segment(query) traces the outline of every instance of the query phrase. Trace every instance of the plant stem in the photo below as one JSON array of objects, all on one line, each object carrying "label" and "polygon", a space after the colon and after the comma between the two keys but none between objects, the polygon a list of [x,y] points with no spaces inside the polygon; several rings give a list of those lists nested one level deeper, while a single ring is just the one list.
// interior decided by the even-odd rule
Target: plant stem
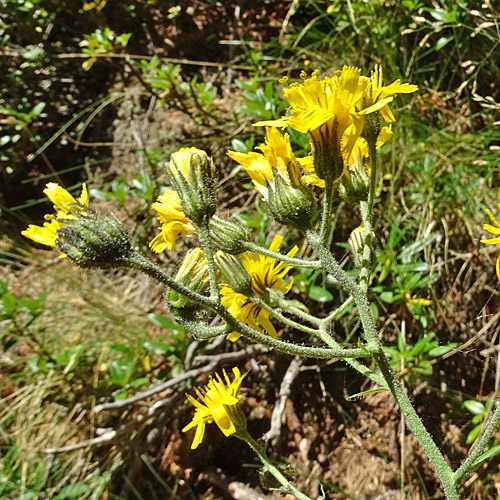
[{"label": "plant stem", "polygon": [[331,212],[331,208],[333,199],[333,195],[332,191],[333,187],[328,188],[329,183],[326,183],[326,185],[324,193],[322,214],[320,232],[320,237],[322,242],[325,242],[328,231],[328,222],[330,218]]},{"label": "plant stem", "polygon": [[267,304],[265,301],[255,294],[251,294],[248,299],[257,304],[278,319],[283,323],[291,327],[310,334],[314,335],[318,335],[318,330],[314,329],[302,324],[295,321],[285,316],[276,309]]},{"label": "plant stem", "polygon": [[342,315],[345,311],[351,304],[353,300],[352,296],[349,296],[346,301],[342,304],[328,316],[320,321],[325,325],[330,323],[338,317]]},{"label": "plant stem", "polygon": [[277,304],[281,308],[290,313],[312,324],[317,325],[322,324],[323,320],[307,313],[304,311],[294,306],[285,298],[283,296],[279,297],[273,297],[272,302]]},{"label": "plant stem", "polygon": [[456,483],[460,483],[462,481],[471,473],[481,465],[483,461],[474,464],[480,457],[489,441],[493,432],[495,431],[500,421],[500,403],[498,400],[495,404],[495,409],[487,426],[483,434],[472,451],[455,473],[453,477]]},{"label": "plant stem", "polygon": [[239,431],[234,435],[246,443],[257,455],[261,461],[265,469],[277,479],[287,493],[292,493],[298,500],[312,500],[312,499],[295,488],[270,460],[257,442],[249,435],[247,431]]},{"label": "plant stem", "polygon": [[209,275],[210,289],[210,298],[215,301],[220,302],[220,298],[219,289],[217,284],[216,273],[216,269],[215,265],[214,258],[210,236],[208,221],[204,221],[198,225],[198,236],[201,243],[206,256]]},{"label": "plant stem", "polygon": [[406,393],[401,386],[383,350],[369,305],[365,289],[359,286],[344,272],[335,259],[321,241],[320,237],[313,231],[308,231],[307,236],[311,245],[317,252],[323,264],[324,268],[334,276],[348,294],[352,296],[358,308],[358,312],[362,323],[366,341],[383,376],[389,389],[395,398],[405,418],[408,425],[419,441],[436,471],[442,483],[446,495],[449,500],[460,500],[457,488],[452,471],[413,407]]},{"label": "plant stem", "polygon": [[278,253],[261,246],[257,245],[254,243],[245,241],[241,243],[243,247],[250,251],[274,258],[276,259],[298,267],[312,268],[316,268],[322,263],[318,260],[313,261],[297,258],[290,257],[284,254]]}]

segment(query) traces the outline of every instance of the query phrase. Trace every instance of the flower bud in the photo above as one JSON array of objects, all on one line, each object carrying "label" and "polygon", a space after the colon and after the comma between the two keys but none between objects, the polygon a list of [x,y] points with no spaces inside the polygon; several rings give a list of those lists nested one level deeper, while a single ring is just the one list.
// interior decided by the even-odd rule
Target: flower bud
[{"label": "flower bud", "polygon": [[81,267],[85,268],[94,267],[100,267],[105,268],[119,266],[122,261],[130,257],[133,253],[128,234],[122,224],[114,218],[105,216],[86,208],[85,213],[77,212],[77,218],[59,218],[58,221],[62,222],[64,226],[57,230],[57,237],[55,242],[59,249]]},{"label": "flower bud", "polygon": [[223,219],[215,215],[209,222],[210,236],[215,246],[222,251],[231,254],[238,254],[244,252],[246,249],[242,243],[249,241],[248,232],[242,225]]},{"label": "flower bud", "polygon": [[215,256],[215,262],[222,274],[223,281],[235,292],[245,295],[249,295],[251,292],[252,281],[251,277],[244,267],[239,258],[233,255],[222,253],[224,252],[218,252]]},{"label": "flower bud", "polygon": [[292,225],[301,229],[309,229],[314,207],[314,199],[310,192],[305,188],[288,184],[277,172],[274,176],[274,187],[269,186],[268,203],[268,207],[269,211],[275,220],[285,225]]},{"label": "flower bud", "polygon": [[349,168],[349,173],[343,177],[339,186],[339,190],[342,197],[348,201],[353,202],[357,202],[366,199],[369,189],[370,183],[370,179],[365,167],[357,165]]},{"label": "flower bud", "polygon": [[362,258],[363,250],[365,243],[366,234],[363,226],[359,226],[351,232],[350,237],[349,235],[348,243],[352,253],[356,267],[361,269],[362,265]]},{"label": "flower bud", "polygon": [[[209,282],[208,269],[206,257],[203,251],[199,248],[193,248],[187,253],[178,270],[175,277],[175,281],[183,285],[193,291],[199,293],[203,292]],[[167,299],[170,306],[177,308],[185,308],[194,305],[192,301],[184,296],[173,290],[169,290],[167,294]]]},{"label": "flower bud", "polygon": [[172,184],[178,193],[181,200],[183,210],[186,216],[196,224],[208,219],[215,213],[216,207],[215,178],[215,170],[213,162],[206,152],[193,147],[189,148],[182,148],[171,156],[170,162],[166,165],[166,169]]},{"label": "flower bud", "polygon": [[379,112],[375,112],[370,114],[366,115],[362,135],[366,140],[369,146],[370,150],[375,149],[375,145],[377,144],[377,140],[381,131],[380,114]]}]

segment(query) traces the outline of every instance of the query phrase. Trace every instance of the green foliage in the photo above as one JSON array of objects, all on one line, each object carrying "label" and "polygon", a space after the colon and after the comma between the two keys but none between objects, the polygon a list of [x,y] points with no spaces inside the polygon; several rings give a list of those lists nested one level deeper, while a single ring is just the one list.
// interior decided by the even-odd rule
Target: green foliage
[{"label": "green foliage", "polygon": [[281,91],[275,88],[274,82],[268,81],[263,88],[260,80],[236,80],[235,83],[242,92],[242,105],[239,111],[242,116],[249,115],[257,117],[261,120],[269,120],[279,118],[288,105],[286,101],[280,97]]},{"label": "green foliage", "polygon": [[88,55],[90,57],[81,65],[87,72],[98,59],[98,56],[105,55],[112,55],[122,52],[127,45],[132,33],[123,33],[117,36],[109,27],[105,27],[103,30],[98,29],[93,33],[84,36],[84,40],[79,43],[82,48],[82,52]]},{"label": "green foliage", "polygon": [[[471,430],[467,433],[466,444],[472,445],[478,437],[483,427],[485,418],[491,414],[492,408],[491,408],[493,401],[489,399],[484,403],[477,400],[465,400],[461,406],[473,415],[467,425],[468,427],[473,426]],[[500,454],[500,440],[495,437],[489,444],[487,449],[492,452],[487,456],[492,456]]]},{"label": "green foliage", "polygon": [[3,279],[0,282],[0,324],[2,328],[0,331],[0,339],[4,350],[7,350],[19,341],[33,325],[43,312],[48,289],[47,288],[35,299],[31,299],[27,297],[30,288],[26,289],[21,297],[17,297],[9,291],[7,280]]},{"label": "green foliage", "polygon": [[405,337],[401,334],[398,335],[397,346],[385,346],[384,350],[389,357],[393,368],[404,369],[405,379],[410,383],[414,383],[422,378],[426,378],[432,375],[433,368],[433,360],[437,359],[458,346],[458,343],[452,342],[440,346],[434,333],[430,332],[422,335],[414,345],[407,344]]}]

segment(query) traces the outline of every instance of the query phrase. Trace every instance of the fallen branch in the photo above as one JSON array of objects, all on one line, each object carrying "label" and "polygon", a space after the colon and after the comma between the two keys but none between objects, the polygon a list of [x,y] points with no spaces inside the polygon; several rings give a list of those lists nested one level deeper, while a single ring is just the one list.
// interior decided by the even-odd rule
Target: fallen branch
[{"label": "fallen branch", "polygon": [[257,354],[267,352],[267,348],[256,344],[248,347],[240,351],[215,355],[201,355],[196,357],[193,361],[208,362],[207,364],[199,368],[189,370],[152,388],[119,401],[100,404],[94,407],[94,413],[96,414],[104,410],[122,408],[146,399],[174,386],[190,378],[195,378],[203,374],[213,371],[219,364],[227,362],[234,362],[251,356]]},{"label": "fallen branch", "polygon": [[300,370],[303,363],[303,358],[295,357],[291,362],[284,376],[281,384],[277,403],[274,408],[271,419],[271,425],[269,431],[264,434],[263,438],[265,442],[273,441],[279,437],[282,423],[282,416],[285,409],[286,402],[291,392],[291,387]]}]

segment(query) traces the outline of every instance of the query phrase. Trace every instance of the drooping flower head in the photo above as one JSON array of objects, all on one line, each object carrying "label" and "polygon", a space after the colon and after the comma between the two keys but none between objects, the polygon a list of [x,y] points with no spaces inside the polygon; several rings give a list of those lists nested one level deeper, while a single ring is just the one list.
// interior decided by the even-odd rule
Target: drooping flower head
[{"label": "drooping flower head", "polygon": [[175,190],[166,190],[163,194],[159,196],[156,202],[150,207],[158,213],[158,218],[161,224],[161,229],[159,234],[151,241],[149,245],[152,250],[157,253],[161,253],[167,249],[170,250],[174,249],[176,236],[180,233],[190,236],[196,234],[196,229],[183,212],[182,205],[179,196]]},{"label": "drooping flower head", "polygon": [[[277,259],[252,252],[245,252],[240,257],[242,263],[252,280],[251,285],[252,291],[260,298],[267,298],[267,288],[272,288],[285,294],[292,288],[292,283],[285,284],[284,278],[291,266],[283,262],[275,263]],[[269,317],[269,312],[250,300],[246,295],[237,292],[226,286],[221,289],[221,304],[239,321],[259,331],[265,330],[272,338],[277,338],[277,333]],[[278,253],[283,237],[276,234],[269,248]],[[242,335],[237,332],[233,332],[228,335],[228,340],[235,341]],[[294,246],[287,255],[293,256],[298,252],[298,247]]]},{"label": "drooping flower head", "polygon": [[[488,239],[482,239],[480,243],[493,244],[500,244],[500,223],[497,219],[488,208],[486,212],[490,219],[493,225],[489,224],[484,224],[483,228],[496,236],[492,238]],[[500,280],[500,253],[496,263],[496,273],[499,280]],[[498,208],[500,209],[500,204],[498,204]]]},{"label": "drooping flower head", "polygon": [[51,247],[56,247],[57,230],[64,227],[64,220],[71,220],[78,219],[78,213],[85,214],[85,207],[89,207],[89,199],[86,184],[82,184],[82,191],[80,196],[77,200],[65,189],[58,184],[52,182],[47,184],[43,192],[50,200],[54,205],[55,214],[49,214],[45,215],[46,222],[41,226],[33,225],[29,225],[27,229],[21,232],[22,235],[38,243]]},{"label": "drooping flower head", "polygon": [[183,433],[196,426],[195,435],[190,449],[196,449],[203,440],[206,425],[215,422],[226,437],[231,435],[236,432],[235,424],[225,406],[233,406],[237,404],[242,396],[237,394],[243,378],[239,369],[235,366],[232,370],[235,379],[231,382],[225,370],[223,370],[224,381],[219,374],[215,374],[215,379],[211,377],[206,387],[194,388],[199,401],[187,393],[186,396],[190,403],[196,407],[195,413],[191,422],[182,429]]}]

